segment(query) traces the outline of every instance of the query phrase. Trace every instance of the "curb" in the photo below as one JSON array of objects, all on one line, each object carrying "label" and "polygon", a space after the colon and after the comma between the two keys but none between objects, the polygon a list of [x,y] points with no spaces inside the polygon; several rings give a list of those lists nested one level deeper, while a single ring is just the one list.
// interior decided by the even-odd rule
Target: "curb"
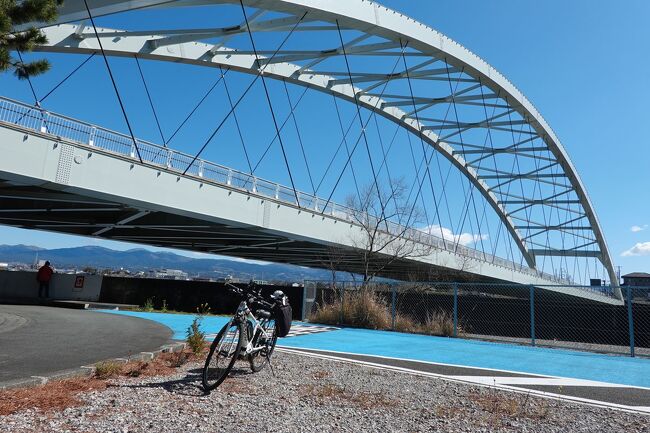
[{"label": "curb", "polygon": [[149,361],[154,359],[165,353],[176,353],[181,351],[186,347],[186,343],[178,342],[180,343],[165,344],[158,349],[152,352],[142,352],[130,356],[126,358],[115,358],[97,361],[94,365],[57,371],[41,376],[32,376],[28,378],[15,380],[4,382],[0,382],[0,391],[23,388],[30,388],[44,385],[49,382],[67,379],[92,376],[96,370],[95,365],[100,363],[111,362],[126,363],[132,361]]}]

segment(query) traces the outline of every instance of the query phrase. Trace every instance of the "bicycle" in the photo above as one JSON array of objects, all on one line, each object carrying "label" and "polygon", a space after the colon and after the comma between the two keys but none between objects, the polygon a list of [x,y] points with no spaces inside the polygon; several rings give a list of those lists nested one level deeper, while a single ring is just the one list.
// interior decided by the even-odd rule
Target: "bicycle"
[{"label": "bicycle", "polygon": [[[218,387],[225,379],[233,367],[237,359],[248,359],[250,367],[253,372],[259,372],[269,363],[279,335],[285,336],[290,325],[290,309],[287,298],[282,291],[276,291],[270,298],[271,303],[261,295],[261,289],[251,282],[244,290],[229,283],[225,283],[229,290],[242,298],[235,314],[216,336],[211,346],[203,369],[202,382],[204,391],[208,393]],[[276,322],[274,312],[288,307],[289,314],[289,324]],[[260,306],[254,313],[251,307],[255,305]]]}]

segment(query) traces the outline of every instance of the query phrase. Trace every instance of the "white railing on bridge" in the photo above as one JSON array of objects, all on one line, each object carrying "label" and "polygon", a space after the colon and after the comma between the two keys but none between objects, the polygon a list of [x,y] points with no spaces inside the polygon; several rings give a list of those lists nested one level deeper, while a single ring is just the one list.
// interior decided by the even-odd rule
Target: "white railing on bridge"
[{"label": "white railing on bridge", "polygon": [[[355,221],[354,216],[357,211],[342,205],[299,191],[258,177],[201,159],[195,159],[191,155],[145,141],[137,138],[137,148],[143,161],[174,172],[185,172],[189,175],[253,193],[351,222]],[[97,148],[137,160],[136,148],[130,136],[81,121],[47,111],[40,107],[32,106],[0,96],[0,121]],[[386,230],[391,234],[400,234],[412,240],[437,248],[496,265],[553,282],[564,284],[574,284],[570,281],[479,250],[467,247],[418,229],[407,229],[398,223],[391,221],[386,224]]]}]

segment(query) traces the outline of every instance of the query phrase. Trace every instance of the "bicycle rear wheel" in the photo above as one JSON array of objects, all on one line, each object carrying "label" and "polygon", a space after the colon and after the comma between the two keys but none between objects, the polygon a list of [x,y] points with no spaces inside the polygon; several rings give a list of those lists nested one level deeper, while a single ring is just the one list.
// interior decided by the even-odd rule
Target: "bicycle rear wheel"
[{"label": "bicycle rear wheel", "polygon": [[253,372],[260,372],[269,362],[277,341],[277,328],[274,320],[269,320],[267,319],[259,325],[264,329],[265,334],[261,334],[256,337],[255,348],[261,348],[261,349],[250,355],[249,358],[250,367]]},{"label": "bicycle rear wheel", "polygon": [[227,376],[234,364],[240,351],[240,342],[242,329],[241,325],[233,320],[230,320],[220,331],[213,342],[205,362],[202,378],[203,389],[208,393],[219,386]]}]

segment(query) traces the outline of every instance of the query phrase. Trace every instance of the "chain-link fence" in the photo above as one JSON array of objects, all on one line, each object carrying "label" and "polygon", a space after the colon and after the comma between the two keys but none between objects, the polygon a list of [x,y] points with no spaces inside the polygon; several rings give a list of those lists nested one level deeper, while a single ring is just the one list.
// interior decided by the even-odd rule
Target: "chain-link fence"
[{"label": "chain-link fence", "polygon": [[622,286],[623,301],[611,295],[617,292],[608,287],[556,286],[533,286],[508,284],[436,282],[374,282],[366,284],[348,281],[341,282],[305,281],[305,318],[313,322],[454,337],[471,338],[512,343],[610,353],[650,356],[650,288]]}]

